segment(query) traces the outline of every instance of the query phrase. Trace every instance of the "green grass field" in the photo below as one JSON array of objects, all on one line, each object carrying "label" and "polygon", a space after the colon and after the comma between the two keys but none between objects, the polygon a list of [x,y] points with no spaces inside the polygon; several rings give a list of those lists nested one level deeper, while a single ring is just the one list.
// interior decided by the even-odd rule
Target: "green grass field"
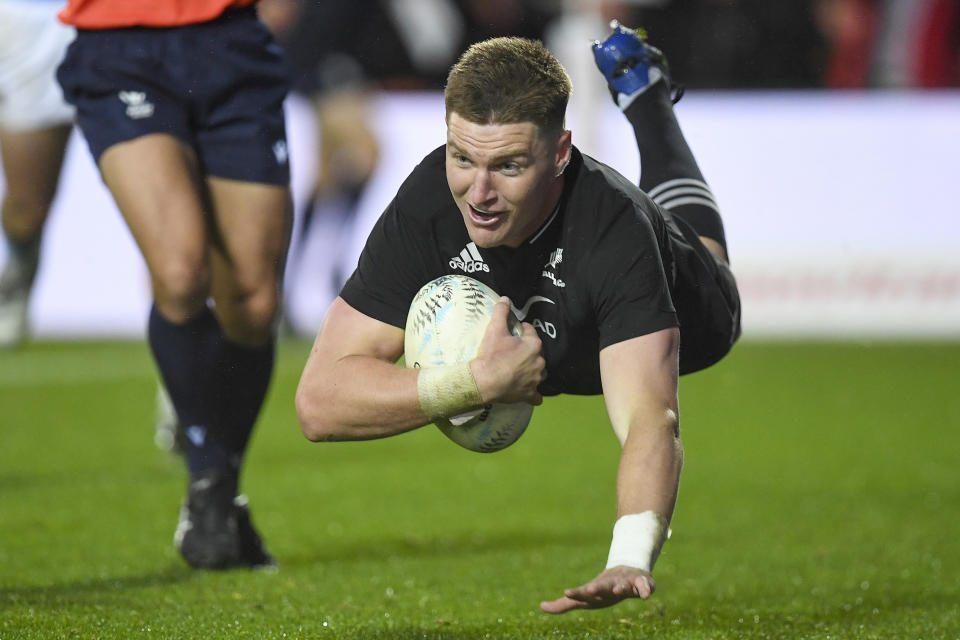
[{"label": "green grass field", "polygon": [[518,444],[495,455],[462,451],[433,428],[378,442],[311,444],[301,437],[292,399],[309,343],[283,342],[271,394],[251,449],[243,483],[257,524],[282,566],[278,572],[191,572],[172,548],[172,535],[186,478],[180,462],[152,444],[155,373],[145,344],[133,342],[36,343],[0,358],[0,639],[31,638],[752,638],[960,638],[960,344],[898,345],[742,343],[724,363],[681,381],[681,415],[687,460],[672,535],[657,566],[658,591],[651,600],[551,618],[537,604],[596,575],[605,562],[614,512],[614,476],[618,449],[599,398],[548,399]]}]

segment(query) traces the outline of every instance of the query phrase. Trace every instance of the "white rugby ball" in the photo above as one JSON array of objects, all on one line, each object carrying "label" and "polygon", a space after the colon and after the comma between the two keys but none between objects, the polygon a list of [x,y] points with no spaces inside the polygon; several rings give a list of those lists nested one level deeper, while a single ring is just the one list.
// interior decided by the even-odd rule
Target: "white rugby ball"
[{"label": "white rugby ball", "polygon": [[[444,275],[430,282],[421,288],[414,298],[409,308],[405,331],[405,365],[410,368],[440,366],[469,361],[476,357],[478,349],[499,297],[490,287],[466,275]],[[465,448],[479,452],[493,452],[501,450],[514,443],[527,428],[533,412],[533,405],[522,403],[490,403],[480,409],[448,419],[439,419],[434,423],[449,438]],[[511,312],[509,316],[510,331],[517,336],[522,334],[520,323]]]}]

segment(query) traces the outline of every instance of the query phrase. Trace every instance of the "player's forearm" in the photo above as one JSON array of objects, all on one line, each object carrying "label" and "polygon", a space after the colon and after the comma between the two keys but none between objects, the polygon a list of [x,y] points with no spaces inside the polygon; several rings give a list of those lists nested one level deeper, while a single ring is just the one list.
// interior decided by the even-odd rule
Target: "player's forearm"
[{"label": "player's forearm", "polygon": [[683,452],[676,413],[670,409],[665,409],[657,415],[649,417],[631,428],[624,442],[617,477],[618,516],[653,511],[663,517],[666,522],[670,521],[676,501],[683,460]]},{"label": "player's forearm", "polygon": [[304,436],[313,441],[362,440],[386,437],[412,430],[429,422],[420,407],[417,390],[417,370],[404,368],[375,358],[363,356],[348,356],[313,372],[309,364],[297,390],[296,403],[298,417]]},{"label": "player's forearm", "polygon": [[624,441],[618,475],[618,517],[614,527],[607,563],[607,570],[626,567],[651,572],[669,532],[669,525],[676,499],[683,456],[675,410],[670,407],[649,415],[646,419],[632,425]]}]

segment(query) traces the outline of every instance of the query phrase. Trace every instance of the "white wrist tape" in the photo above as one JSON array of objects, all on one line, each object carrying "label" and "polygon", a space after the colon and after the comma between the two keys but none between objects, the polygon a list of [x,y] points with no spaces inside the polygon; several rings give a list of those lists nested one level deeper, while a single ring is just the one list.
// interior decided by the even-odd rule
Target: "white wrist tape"
[{"label": "white wrist tape", "polygon": [[421,409],[430,420],[449,417],[482,405],[482,398],[468,363],[460,363],[451,365],[421,368],[418,375],[418,398]]},{"label": "white wrist tape", "polygon": [[628,566],[651,572],[664,542],[670,534],[666,521],[661,515],[651,510],[640,513],[624,515],[617,520],[613,529],[613,535],[606,567],[607,569],[617,566]]}]

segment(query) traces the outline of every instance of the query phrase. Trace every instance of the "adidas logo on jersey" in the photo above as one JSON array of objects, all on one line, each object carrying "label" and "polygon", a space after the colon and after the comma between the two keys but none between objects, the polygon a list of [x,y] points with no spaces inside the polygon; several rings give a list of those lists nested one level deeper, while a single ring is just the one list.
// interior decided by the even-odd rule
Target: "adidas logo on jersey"
[{"label": "adidas logo on jersey", "polygon": [[459,255],[450,259],[449,266],[454,269],[460,269],[467,273],[472,273],[480,271],[486,272],[490,271],[489,267],[483,260],[474,242],[469,242]]}]

